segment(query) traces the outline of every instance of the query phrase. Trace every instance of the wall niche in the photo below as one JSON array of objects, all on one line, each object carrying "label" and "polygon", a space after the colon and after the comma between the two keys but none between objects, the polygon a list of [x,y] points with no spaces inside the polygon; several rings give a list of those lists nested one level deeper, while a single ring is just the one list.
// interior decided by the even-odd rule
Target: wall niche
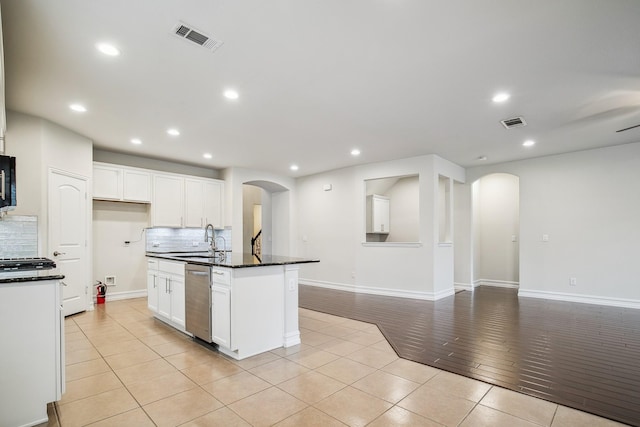
[{"label": "wall niche", "polygon": [[383,243],[411,243],[419,241],[419,175],[407,175],[365,180],[366,218],[365,241]]}]

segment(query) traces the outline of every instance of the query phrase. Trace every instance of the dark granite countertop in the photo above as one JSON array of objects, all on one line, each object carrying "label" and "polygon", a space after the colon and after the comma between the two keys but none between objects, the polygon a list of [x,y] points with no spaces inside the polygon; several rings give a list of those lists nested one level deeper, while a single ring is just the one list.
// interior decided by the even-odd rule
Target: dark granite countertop
[{"label": "dark granite countertop", "polygon": [[308,259],[293,257],[273,255],[264,255],[259,258],[249,253],[232,253],[227,252],[224,257],[218,256],[212,256],[212,254],[204,252],[188,253],[157,253],[147,252],[147,257],[177,261],[181,261],[193,264],[206,265],[214,267],[241,268],[267,266],[312,263],[320,262],[316,259]]}]

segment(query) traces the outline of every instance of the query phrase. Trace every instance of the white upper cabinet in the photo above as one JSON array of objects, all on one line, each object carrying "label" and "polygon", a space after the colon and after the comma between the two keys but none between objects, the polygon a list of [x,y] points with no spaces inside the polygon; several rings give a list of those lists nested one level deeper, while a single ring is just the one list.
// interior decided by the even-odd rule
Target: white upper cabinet
[{"label": "white upper cabinet", "polygon": [[201,228],[211,224],[216,227],[224,227],[223,203],[224,195],[224,181],[150,170],[99,162],[93,162],[93,199],[130,202],[151,203],[151,227],[194,227]]},{"label": "white upper cabinet", "polygon": [[93,169],[93,199],[146,203],[151,203],[151,173],[147,171],[139,169],[94,162]]},{"label": "white upper cabinet", "polygon": [[94,163],[93,168],[93,199],[112,200],[122,200],[122,189],[123,185],[122,180],[122,168]]},{"label": "white upper cabinet", "polygon": [[184,227],[184,178],[174,175],[155,174],[153,178],[153,190],[152,213],[152,226],[161,227]]},{"label": "white upper cabinet", "polygon": [[390,200],[388,197],[376,195],[367,196],[366,205],[367,215],[366,220],[366,232],[369,233],[388,234],[390,230],[390,217],[389,213],[390,205]]},{"label": "white upper cabinet", "polygon": [[201,228],[210,223],[216,227],[223,227],[223,204],[224,182],[219,180],[164,174],[166,175],[154,174],[154,195],[152,203],[152,227],[194,227]]},{"label": "white upper cabinet", "polygon": [[126,168],[123,171],[123,199],[126,201],[135,201],[149,203],[151,202],[151,173],[143,171]]},{"label": "white upper cabinet", "polygon": [[219,181],[208,180],[204,179],[185,179],[185,227],[204,227],[208,224],[212,224],[215,227],[223,227],[222,205],[223,199],[223,183]]}]

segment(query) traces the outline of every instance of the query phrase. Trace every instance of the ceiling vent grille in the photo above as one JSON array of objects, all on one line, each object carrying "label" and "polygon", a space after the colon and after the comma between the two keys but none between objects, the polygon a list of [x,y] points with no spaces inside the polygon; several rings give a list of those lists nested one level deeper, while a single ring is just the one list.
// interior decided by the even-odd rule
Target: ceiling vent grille
[{"label": "ceiling vent grille", "polygon": [[187,40],[211,51],[214,51],[222,45],[224,41],[217,40],[210,36],[188,24],[179,21],[173,28],[172,33],[176,36],[182,39]]},{"label": "ceiling vent grille", "polygon": [[516,117],[507,119],[501,121],[501,123],[506,129],[510,129],[520,127],[526,126],[526,122],[523,117]]}]

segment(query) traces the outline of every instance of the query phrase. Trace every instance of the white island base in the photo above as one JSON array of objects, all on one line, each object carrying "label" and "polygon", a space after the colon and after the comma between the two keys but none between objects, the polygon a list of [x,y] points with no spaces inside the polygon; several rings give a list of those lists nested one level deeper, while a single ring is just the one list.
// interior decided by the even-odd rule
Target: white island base
[{"label": "white island base", "polygon": [[298,266],[294,264],[234,268],[212,267],[212,341],[217,344],[220,352],[234,359],[239,360],[281,347],[290,347],[301,343],[298,322]]}]

